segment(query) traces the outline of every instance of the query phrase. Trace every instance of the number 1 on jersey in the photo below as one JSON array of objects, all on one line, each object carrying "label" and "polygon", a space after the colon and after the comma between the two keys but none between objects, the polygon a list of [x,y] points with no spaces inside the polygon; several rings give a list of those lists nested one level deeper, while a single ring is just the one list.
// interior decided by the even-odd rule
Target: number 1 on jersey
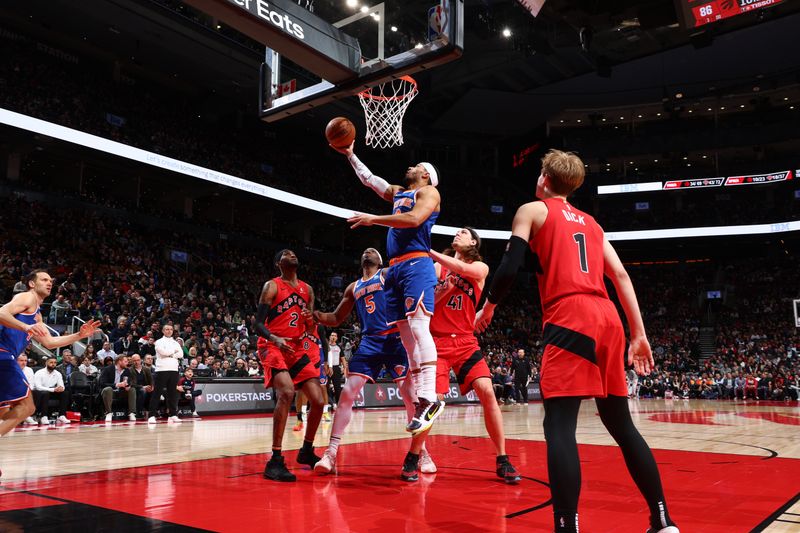
[{"label": "number 1 on jersey", "polygon": [[586,239],[584,233],[573,233],[573,239],[578,246],[580,266],[582,273],[589,273],[588,267],[588,263],[586,245]]}]

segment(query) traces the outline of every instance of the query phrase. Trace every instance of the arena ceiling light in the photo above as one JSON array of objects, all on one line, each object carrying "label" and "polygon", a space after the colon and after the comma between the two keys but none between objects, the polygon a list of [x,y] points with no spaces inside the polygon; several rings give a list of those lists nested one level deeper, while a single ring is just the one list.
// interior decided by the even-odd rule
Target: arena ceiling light
[{"label": "arena ceiling light", "polygon": [[[355,211],[284,191],[255,182],[141,149],[8,110],[0,108],[0,123],[75,144],[148,165],[257,195],[269,199],[343,219],[351,217]],[[606,237],[611,241],[622,241],[724,236],[758,235],[800,231],[800,220],[767,224],[684,228],[607,232]],[[482,239],[507,240],[512,236],[510,231],[483,229],[476,229]],[[453,236],[461,227],[435,225],[432,230],[433,234]],[[642,192],[647,184],[628,184],[626,192]],[[662,182],[656,182],[660,191]]]}]

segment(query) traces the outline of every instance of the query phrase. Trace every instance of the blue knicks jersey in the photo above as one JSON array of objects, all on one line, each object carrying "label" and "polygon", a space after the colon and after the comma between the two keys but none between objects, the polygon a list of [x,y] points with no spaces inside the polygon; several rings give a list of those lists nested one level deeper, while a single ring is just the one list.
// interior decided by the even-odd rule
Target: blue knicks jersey
[{"label": "blue knicks jersey", "polygon": [[[0,326],[0,360],[11,360],[16,361],[17,357],[25,350],[29,342],[28,333],[12,328]],[[36,322],[36,316],[40,310],[38,309],[34,314],[26,314],[20,313],[13,316],[21,322],[31,325]]]},{"label": "blue knicks jersey", "polygon": [[355,282],[354,291],[354,296],[356,303],[356,309],[363,335],[382,335],[392,331],[397,331],[396,326],[391,326],[387,324],[384,284],[380,269],[375,275],[366,281],[360,278]]},{"label": "blue knicks jersey", "polygon": [[[431,248],[431,231],[440,213],[435,210],[423,224],[415,228],[389,228],[387,240],[387,252],[390,259],[415,251],[428,252]],[[416,190],[399,191],[394,196],[393,214],[406,213],[412,210],[416,202]]]}]

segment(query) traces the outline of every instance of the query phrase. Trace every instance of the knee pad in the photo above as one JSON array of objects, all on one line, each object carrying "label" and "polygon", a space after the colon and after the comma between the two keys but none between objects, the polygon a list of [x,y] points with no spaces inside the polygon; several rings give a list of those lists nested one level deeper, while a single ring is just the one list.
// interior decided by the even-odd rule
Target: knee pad
[{"label": "knee pad", "polygon": [[436,347],[432,336],[430,332],[430,325],[431,317],[425,313],[420,307],[414,314],[408,317],[407,322],[415,343],[415,360],[421,363],[432,362],[436,362]]},{"label": "knee pad", "polygon": [[411,331],[410,326],[407,320],[398,321],[397,324],[403,346],[406,351],[409,361],[409,371],[413,370],[418,368],[418,363],[414,356],[416,347],[416,343],[412,332]]}]

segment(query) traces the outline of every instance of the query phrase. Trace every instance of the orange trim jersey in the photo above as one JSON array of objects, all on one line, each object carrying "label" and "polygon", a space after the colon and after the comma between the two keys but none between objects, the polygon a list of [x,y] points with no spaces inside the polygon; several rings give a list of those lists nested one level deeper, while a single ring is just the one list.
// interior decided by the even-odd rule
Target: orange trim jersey
[{"label": "orange trim jersey", "polygon": [[436,305],[436,311],[431,320],[430,329],[432,336],[474,335],[474,322],[476,314],[476,308],[481,296],[482,291],[477,281],[449,271],[443,265],[439,277],[439,283],[441,287],[446,287],[449,280],[452,284],[452,288],[440,289],[445,291]]},{"label": "orange trim jersey", "polygon": [[532,252],[538,256],[537,274],[541,303],[546,322],[548,310],[555,302],[567,296],[579,294],[593,295],[609,299],[604,281],[604,259],[603,252],[604,232],[593,217],[575,208],[565,201],[551,198],[544,201],[549,211],[544,223],[529,243]]},{"label": "orange trim jersey", "polygon": [[[305,282],[298,280],[296,288],[279,277],[270,280],[277,286],[277,292],[264,324],[270,332],[276,336],[299,341],[306,331],[306,325],[301,312],[306,309],[310,291],[309,287]],[[257,344],[258,348],[266,348],[269,342],[259,336]]]}]

